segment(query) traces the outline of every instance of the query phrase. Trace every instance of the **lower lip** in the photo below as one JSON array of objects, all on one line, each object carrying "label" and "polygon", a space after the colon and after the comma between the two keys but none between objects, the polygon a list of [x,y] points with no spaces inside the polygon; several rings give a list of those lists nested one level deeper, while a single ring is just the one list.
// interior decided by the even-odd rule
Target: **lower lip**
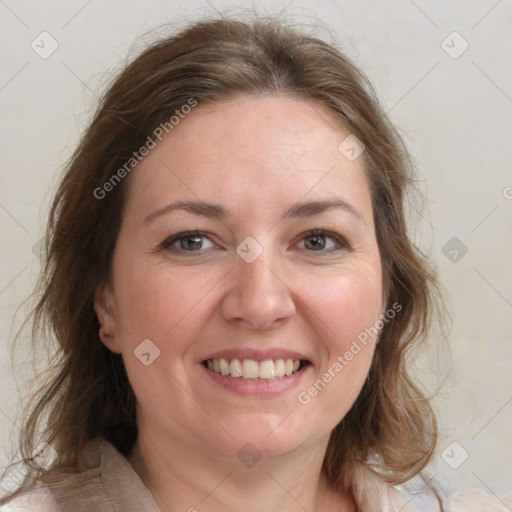
[{"label": "lower lip", "polygon": [[200,364],[201,369],[205,372],[207,377],[223,388],[242,396],[256,396],[260,397],[271,396],[276,396],[297,386],[305,373],[310,369],[310,364],[291,375],[266,381],[252,381],[234,377],[222,375],[208,369],[204,365]]}]

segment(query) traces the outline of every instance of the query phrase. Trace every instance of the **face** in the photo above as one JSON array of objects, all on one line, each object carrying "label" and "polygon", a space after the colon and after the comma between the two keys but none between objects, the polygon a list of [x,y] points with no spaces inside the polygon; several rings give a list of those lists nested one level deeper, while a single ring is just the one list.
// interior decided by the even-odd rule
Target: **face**
[{"label": "face", "polygon": [[137,420],[140,431],[216,457],[232,458],[249,441],[267,456],[277,456],[324,441],[353,404],[367,376],[377,339],[368,334],[383,311],[381,263],[374,229],[371,198],[362,157],[350,161],[337,148],[349,133],[324,105],[294,97],[274,96],[257,97],[238,96],[213,106],[198,106],[149,153],[129,178],[123,219],[114,255],[112,282],[98,290],[95,303],[100,322],[110,335],[106,343],[111,350],[122,354],[137,401]]}]

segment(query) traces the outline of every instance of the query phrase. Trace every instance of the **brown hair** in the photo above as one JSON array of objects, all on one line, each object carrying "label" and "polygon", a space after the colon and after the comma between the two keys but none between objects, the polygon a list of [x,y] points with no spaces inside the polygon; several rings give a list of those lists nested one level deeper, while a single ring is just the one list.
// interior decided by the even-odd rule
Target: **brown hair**
[{"label": "brown hair", "polygon": [[394,320],[385,323],[366,383],[352,408],[332,433],[322,468],[334,488],[346,488],[348,471],[355,461],[368,463],[390,483],[399,484],[419,473],[431,459],[437,439],[436,419],[428,400],[411,379],[408,368],[410,351],[426,340],[434,317],[440,312],[441,297],[436,279],[424,254],[409,240],[405,219],[406,191],[414,182],[410,160],[399,135],[389,122],[364,74],[339,51],[322,41],[289,28],[273,18],[249,22],[226,18],[201,21],[175,36],[156,42],[125,68],[105,94],[90,125],[70,161],[51,208],[47,232],[47,256],[40,280],[38,301],[33,312],[32,340],[36,347],[47,339],[56,339],[58,343],[51,375],[30,402],[20,438],[20,451],[30,474],[17,491],[27,490],[41,476],[31,454],[42,439],[59,453],[54,467],[73,468],[86,442],[99,435],[113,444],[122,454],[128,455],[137,436],[134,396],[120,355],[111,353],[98,338],[99,325],[93,305],[93,296],[99,285],[109,279],[109,271],[122,216],[123,194],[128,178],[115,183],[102,199],[97,192],[109,181],[162,122],[193,98],[199,103],[216,102],[237,93],[260,94],[288,94],[325,103],[366,147],[363,156],[372,197],[376,234],[381,257],[388,307],[396,302],[403,307]]}]

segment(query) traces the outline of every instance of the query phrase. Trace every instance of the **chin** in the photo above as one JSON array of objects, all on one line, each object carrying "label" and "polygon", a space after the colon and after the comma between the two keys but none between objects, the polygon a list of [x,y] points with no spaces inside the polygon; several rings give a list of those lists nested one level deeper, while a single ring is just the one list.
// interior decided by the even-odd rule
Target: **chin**
[{"label": "chin", "polygon": [[[259,413],[249,413],[229,423],[228,431],[232,436],[223,436],[224,442],[217,440],[214,444],[225,451],[224,453],[233,454],[242,461],[244,457],[250,457],[276,458],[287,455],[300,449],[306,445],[317,442],[326,435],[329,436],[329,431],[322,433],[314,431],[306,418],[300,418],[296,410],[279,414]],[[219,418],[222,424],[226,426],[229,422],[224,422]]]}]

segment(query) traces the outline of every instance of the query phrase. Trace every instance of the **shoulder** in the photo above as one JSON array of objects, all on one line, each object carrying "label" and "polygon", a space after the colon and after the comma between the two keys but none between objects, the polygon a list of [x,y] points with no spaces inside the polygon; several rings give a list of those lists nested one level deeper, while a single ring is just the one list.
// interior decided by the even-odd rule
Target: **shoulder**
[{"label": "shoulder", "polygon": [[[415,488],[415,484],[409,489],[403,485],[395,487],[389,484],[368,465],[360,464],[353,468],[350,477],[351,487],[358,506],[361,510],[368,511],[378,510],[384,512],[432,512],[440,510],[436,498],[425,490],[425,486]],[[512,494],[500,497],[492,495],[481,489],[465,489],[457,492],[444,506],[445,512],[512,512]]]},{"label": "shoulder", "polygon": [[449,508],[449,512],[510,512],[512,509],[512,494],[504,497],[493,496],[481,489],[470,489],[466,490],[462,490],[456,493],[452,500]]},{"label": "shoulder", "polygon": [[[95,497],[103,498],[99,471],[101,452],[103,440],[97,438],[88,442],[80,455],[77,471],[73,473],[63,472],[59,469],[52,469],[44,473],[44,477],[37,481],[36,487],[22,493],[0,507],[0,512],[63,512],[63,508],[67,510],[88,510],[82,502],[75,502],[82,494],[90,492]],[[99,510],[112,510],[107,507]]]},{"label": "shoulder", "polygon": [[78,466],[74,471],[66,471],[56,468],[47,471],[38,488],[20,496],[0,508],[0,512],[61,512],[65,511],[82,512],[98,511],[107,512],[135,510],[158,511],[158,507],[127,459],[109,442],[101,438],[95,438],[87,443],[79,457]]},{"label": "shoulder", "polygon": [[414,509],[410,506],[409,501],[398,489],[388,483],[369,466],[363,463],[352,466],[349,477],[350,486],[359,509],[366,511],[378,510],[384,512],[392,512],[396,511],[405,512],[414,512]]},{"label": "shoulder", "polygon": [[8,503],[4,505],[0,506],[0,512],[62,512],[62,510],[55,499],[52,493],[46,488],[42,488],[40,489],[34,490],[22,495],[18,496]]}]

